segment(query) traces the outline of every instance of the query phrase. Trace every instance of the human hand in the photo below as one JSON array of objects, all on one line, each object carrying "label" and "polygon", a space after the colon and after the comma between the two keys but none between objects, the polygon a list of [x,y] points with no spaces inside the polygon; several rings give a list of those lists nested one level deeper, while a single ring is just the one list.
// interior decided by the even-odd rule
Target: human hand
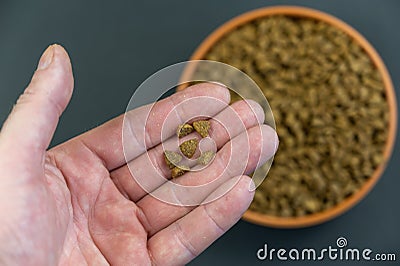
[{"label": "human hand", "polygon": [[[29,85],[4,124],[0,134],[0,265],[148,265],[152,264],[171,265],[185,264],[195,257],[239,220],[242,214],[248,207],[253,197],[253,192],[248,190],[252,180],[236,168],[231,169],[217,190],[234,185],[232,189],[219,199],[196,207],[172,205],[161,201],[146,193],[136,181],[129,170],[124,153],[122,138],[124,116],[117,117],[103,125],[54,148],[46,151],[56,128],[60,116],[71,98],[73,87],[72,68],[67,54],[61,46],[53,45],[46,50]],[[261,124],[264,118],[262,109],[254,102],[238,102],[232,106],[245,125],[244,131],[237,129],[231,139],[218,123],[213,122],[210,134],[219,150],[212,164],[201,172],[188,173],[176,180],[189,185],[199,178],[206,180],[220,173],[230,142],[248,145],[243,139],[245,134],[249,135],[251,154],[244,173],[251,173],[257,165],[273,156],[277,146],[277,136],[273,129]],[[129,165],[134,168],[144,169],[149,178],[159,170],[169,179],[168,169],[163,160],[159,127],[145,125],[145,117],[151,106],[145,106],[130,112],[132,143],[129,147]],[[210,96],[228,104],[230,99],[228,90],[216,84],[198,84],[157,103],[152,110],[151,125],[162,123],[167,113],[185,99],[201,96]],[[221,105],[210,105],[205,112],[228,124],[233,122]],[[177,128],[180,119],[185,120],[190,115],[177,107],[178,119],[169,126]],[[154,184],[154,190],[162,188],[164,184]],[[152,164],[156,165],[158,169],[148,168]],[[231,154],[239,158],[241,154]]]}]

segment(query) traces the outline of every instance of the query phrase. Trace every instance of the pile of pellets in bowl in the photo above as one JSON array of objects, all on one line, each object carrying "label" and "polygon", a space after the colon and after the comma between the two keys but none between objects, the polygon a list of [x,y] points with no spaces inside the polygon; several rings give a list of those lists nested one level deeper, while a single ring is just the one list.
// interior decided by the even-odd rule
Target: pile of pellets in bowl
[{"label": "pile of pellets in bowl", "polygon": [[[381,75],[363,48],[351,37],[339,29],[327,23],[309,18],[275,15],[253,20],[225,34],[207,53],[203,59],[218,61],[231,65],[241,70],[251,77],[261,89],[269,102],[275,119],[280,145],[267,177],[257,189],[250,210],[277,217],[294,217],[308,215],[327,210],[354,194],[371,176],[379,165],[383,163],[383,151],[388,137],[389,115],[389,108]],[[232,94],[232,101],[240,100],[239,96]]]}]

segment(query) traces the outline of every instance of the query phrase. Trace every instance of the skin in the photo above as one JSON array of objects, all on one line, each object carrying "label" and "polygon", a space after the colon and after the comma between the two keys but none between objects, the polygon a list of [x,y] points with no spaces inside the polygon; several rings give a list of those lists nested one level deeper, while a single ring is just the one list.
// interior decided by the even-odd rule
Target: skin
[{"label": "skin", "polygon": [[[227,152],[229,144],[248,145],[243,139],[247,133],[250,137],[251,154],[244,173],[252,172],[260,161],[265,161],[275,153],[278,142],[276,134],[270,127],[260,124],[264,119],[262,109],[254,102],[240,102],[231,106],[243,123],[242,127],[233,126],[234,121],[225,109],[229,102],[229,93],[227,89],[215,84],[198,84],[157,103],[153,109],[146,105],[129,113],[130,130],[126,137],[133,140],[128,150],[129,165],[125,161],[122,140],[123,116],[118,117],[101,126],[51,149],[47,150],[60,116],[70,100],[73,89],[73,78],[70,60],[65,50],[60,45],[52,45],[43,54],[33,78],[3,126],[0,135],[0,265],[182,265],[193,259],[238,221],[251,202],[254,193],[250,189],[252,180],[234,167],[212,188],[192,197],[198,200],[206,200],[220,191],[230,190],[218,199],[199,206],[175,206],[158,200],[145,192],[136,182],[129,170],[130,165],[142,170],[151,162],[168,179],[170,173],[162,155],[160,128],[156,126],[145,126],[143,116],[153,111],[149,124],[157,125],[165,120],[167,113],[183,100],[199,96],[206,96],[218,99],[224,104],[207,107],[210,116],[216,117],[233,128],[230,137],[220,124],[211,120],[210,136],[214,139],[219,150],[213,163],[202,172],[188,173],[177,179],[178,184],[195,185],[199,179],[212,180],[215,173],[221,173],[227,155],[240,159],[240,154]],[[179,125],[180,121],[198,110],[194,107],[191,111],[177,108],[176,118],[170,125],[172,132]],[[154,182],[150,188],[163,192],[166,184]],[[146,173],[151,177],[156,174],[156,170],[148,169]],[[148,150],[149,156],[142,156]]]}]

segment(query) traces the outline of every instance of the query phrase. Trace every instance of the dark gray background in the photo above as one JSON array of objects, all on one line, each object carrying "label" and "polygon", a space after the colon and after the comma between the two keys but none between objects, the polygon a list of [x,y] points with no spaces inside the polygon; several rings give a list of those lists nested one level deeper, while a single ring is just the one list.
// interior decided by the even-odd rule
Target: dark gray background
[{"label": "dark gray background", "polygon": [[[83,1],[79,0],[59,1],[0,1],[0,125],[4,120],[17,98],[29,81],[42,51],[50,44],[56,42],[66,46],[72,59],[75,76],[75,91],[72,101],[61,120],[52,145],[59,143],[98,125],[123,112],[135,88],[150,75],[165,66],[188,59],[193,51],[207,35],[224,22],[246,11],[265,6],[284,4],[304,5],[328,12],[344,20],[361,32],[377,49],[390,71],[395,87],[400,85],[400,33],[400,1],[204,1],[116,1]],[[339,235],[346,237],[351,247],[370,248],[377,252],[397,252],[397,266],[400,260],[400,215],[399,211],[400,193],[399,165],[400,161],[399,142],[397,141],[392,158],[382,178],[370,194],[359,204],[350,211],[340,217],[322,225],[298,230],[281,230],[266,228],[241,221],[232,229],[195,260],[192,265],[216,264],[221,265],[257,265],[256,252],[265,243],[274,248],[292,248],[313,247],[319,249],[334,244]],[[276,259],[272,262],[264,261],[267,265],[281,264]],[[326,261],[327,265],[336,265],[340,262]],[[289,265],[301,265],[295,262],[285,262]]]}]

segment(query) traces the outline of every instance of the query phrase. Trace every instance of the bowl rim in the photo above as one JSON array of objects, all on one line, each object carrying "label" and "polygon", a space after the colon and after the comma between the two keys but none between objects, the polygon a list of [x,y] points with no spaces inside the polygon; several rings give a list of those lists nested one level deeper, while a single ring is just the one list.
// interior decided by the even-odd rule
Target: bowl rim
[{"label": "bowl rim", "polygon": [[323,223],[336,217],[347,211],[354,206],[370,192],[373,187],[382,175],[392,154],[395,141],[397,125],[397,108],[395,91],[388,71],[380,56],[370,43],[355,29],[340,19],[321,11],[300,6],[287,6],[274,6],[261,8],[250,11],[237,16],[226,22],[213,31],[198,47],[192,55],[190,60],[202,60],[211,47],[227,33],[248,22],[264,17],[278,15],[307,18],[322,21],[341,30],[357,42],[362,47],[378,70],[382,77],[389,107],[389,127],[387,139],[383,153],[384,161],[375,170],[370,177],[359,190],[349,197],[336,205],[326,210],[314,214],[297,217],[279,217],[259,213],[250,209],[245,212],[242,218],[247,221],[260,225],[278,228],[298,228],[311,226]]}]

